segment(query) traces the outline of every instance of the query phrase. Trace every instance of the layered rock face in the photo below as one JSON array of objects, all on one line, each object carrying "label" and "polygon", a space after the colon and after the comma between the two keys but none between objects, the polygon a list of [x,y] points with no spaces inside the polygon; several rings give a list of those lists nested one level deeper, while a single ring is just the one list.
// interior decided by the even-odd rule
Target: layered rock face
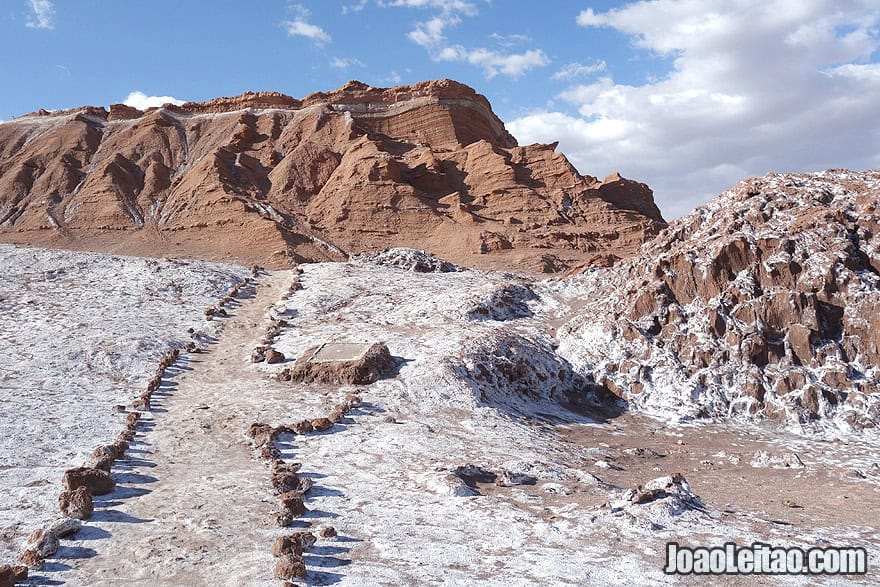
[{"label": "layered rock face", "polygon": [[552,145],[518,146],[483,96],[456,82],[443,80],[385,89],[352,82],[332,92],[311,94],[301,101],[278,93],[262,92],[142,111],[122,105],[48,113],[41,111],[0,125],[0,240],[146,254],[182,254],[199,257],[236,259],[282,266],[291,261],[342,259],[351,254],[400,246],[428,249],[454,262],[475,266],[512,266],[527,270],[559,271],[579,263],[626,258],[665,225],[647,186],[614,175],[603,181],[580,175]]},{"label": "layered rock face", "polygon": [[635,257],[608,270],[593,269],[573,279],[587,305],[577,318],[560,330],[560,352],[635,406],[694,415],[756,414],[802,422],[828,417],[853,427],[874,427],[880,420],[880,200],[880,172],[830,171],[815,174],[795,175],[774,174],[746,181],[666,228]]}]

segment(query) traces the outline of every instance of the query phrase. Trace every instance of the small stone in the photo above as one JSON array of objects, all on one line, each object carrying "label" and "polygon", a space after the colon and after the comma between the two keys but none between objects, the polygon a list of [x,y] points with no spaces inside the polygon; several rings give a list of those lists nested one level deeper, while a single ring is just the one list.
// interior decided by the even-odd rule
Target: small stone
[{"label": "small stone", "polygon": [[288,472],[277,472],[272,474],[271,483],[277,494],[284,494],[290,492],[297,492],[304,495],[312,486],[312,481],[308,478],[300,478],[296,473]]},{"label": "small stone", "polygon": [[26,550],[34,550],[40,557],[44,558],[54,555],[57,551],[60,544],[57,536],[48,530],[40,528],[32,532],[27,541]]},{"label": "small stone", "polygon": [[93,514],[93,500],[88,488],[83,485],[73,490],[63,491],[59,496],[59,509],[64,516],[82,520],[87,519]]},{"label": "small stone", "polygon": [[279,499],[284,512],[288,512],[290,515],[295,517],[303,515],[307,510],[304,505],[302,494],[297,491],[291,491],[279,495]]},{"label": "small stone", "polygon": [[20,562],[30,569],[35,570],[39,570],[43,567],[45,560],[36,550],[31,549],[27,549],[19,557]]},{"label": "small stone", "polygon": [[77,533],[82,527],[82,523],[77,519],[70,517],[66,517],[57,519],[48,526],[47,531],[53,534],[58,538],[62,538]]},{"label": "small stone", "polygon": [[140,418],[140,413],[136,412],[132,412],[127,415],[126,420],[126,425],[129,430],[133,430],[135,429]]},{"label": "small stone", "polygon": [[92,458],[94,459],[89,463],[89,467],[99,469],[108,473],[110,473],[115,460],[112,456],[105,456],[97,459]]},{"label": "small stone", "polygon": [[329,526],[322,529],[319,534],[321,538],[331,538],[337,536],[337,532],[333,526]]},{"label": "small stone", "polygon": [[274,569],[274,577],[280,579],[290,579],[305,578],[307,574],[305,564],[301,556],[297,556],[292,554],[287,554],[277,560]]},{"label": "small stone", "polygon": [[293,523],[296,518],[289,510],[283,510],[278,513],[272,516],[272,523],[279,527],[289,527]]},{"label": "small stone", "polygon": [[273,556],[278,557],[289,554],[301,557],[303,550],[301,542],[293,536],[283,536],[278,538],[277,538],[273,544],[272,551]]},{"label": "small stone", "polygon": [[312,426],[315,431],[324,431],[329,429],[333,426],[333,422],[327,418],[315,418],[310,421]]},{"label": "small stone", "polygon": [[306,434],[312,432],[314,428],[312,424],[309,420],[303,420],[293,424],[289,427],[294,433],[299,434]]},{"label": "small stone", "polygon": [[271,364],[279,363],[285,361],[285,356],[280,352],[274,349],[269,348],[265,353],[265,359],[266,363]]},{"label": "small stone", "polygon": [[0,565],[0,587],[14,587],[15,583],[25,581],[28,576],[28,567],[22,566]]}]

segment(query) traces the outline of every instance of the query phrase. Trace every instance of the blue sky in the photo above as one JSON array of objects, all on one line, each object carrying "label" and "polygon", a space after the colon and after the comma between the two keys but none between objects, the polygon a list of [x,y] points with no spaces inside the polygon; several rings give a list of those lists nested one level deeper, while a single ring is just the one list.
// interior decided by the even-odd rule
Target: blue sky
[{"label": "blue sky", "polygon": [[556,141],[582,173],[600,176],[616,171],[650,184],[667,217],[678,216],[744,177],[771,171],[807,171],[835,167],[880,167],[880,11],[875,0],[656,0],[652,2],[534,2],[503,0],[358,0],[285,2],[280,0],[195,2],[90,0],[4,0],[0,9],[0,73],[5,91],[0,94],[0,121],[35,110],[123,102],[150,104],[150,96],[199,101],[249,90],[275,90],[299,97],[357,79],[379,87],[446,77],[464,82],[486,95],[520,143]]}]

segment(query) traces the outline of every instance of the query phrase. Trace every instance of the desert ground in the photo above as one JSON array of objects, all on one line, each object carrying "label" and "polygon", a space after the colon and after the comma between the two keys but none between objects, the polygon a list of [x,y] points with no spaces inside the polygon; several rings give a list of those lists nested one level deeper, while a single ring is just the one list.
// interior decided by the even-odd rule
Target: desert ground
[{"label": "desert ground", "polygon": [[[0,401],[0,486],[0,563],[14,563],[31,531],[59,517],[57,499],[64,470],[87,463],[93,449],[116,438],[162,354],[192,343],[164,373],[124,455],[111,466],[117,488],[95,499],[95,514],[27,579],[27,585],[282,585],[274,576],[273,542],[292,531],[310,531],[318,540],[302,554],[307,574],[293,585],[499,585],[668,584],[672,579],[662,573],[666,541],[714,545],[761,541],[786,546],[845,545],[866,547],[871,570],[880,560],[880,438],[872,430],[810,429],[733,418],[701,420],[628,408],[624,400],[596,391],[572,357],[562,357],[564,325],[581,307],[574,288],[560,287],[559,280],[477,270],[419,272],[410,270],[418,255],[410,251],[252,274],[250,268],[176,259],[156,260],[5,246],[0,249]],[[307,350],[326,343],[386,344],[393,361],[375,383],[287,382],[283,376]],[[298,465],[305,511],[279,528],[279,498],[265,453],[248,433],[256,422],[274,427],[274,459]],[[353,394],[359,399],[326,430],[293,434],[288,424],[326,416]],[[640,504],[626,498],[627,490],[667,476],[664,492]],[[716,582],[735,584],[802,584],[798,577],[728,578]],[[866,576],[810,578],[814,585],[873,584],[871,572]],[[266,342],[285,357],[278,363],[252,362],[252,351]],[[208,321],[204,312],[247,276],[250,280]],[[676,582],[702,585],[700,578],[681,577]]]}]

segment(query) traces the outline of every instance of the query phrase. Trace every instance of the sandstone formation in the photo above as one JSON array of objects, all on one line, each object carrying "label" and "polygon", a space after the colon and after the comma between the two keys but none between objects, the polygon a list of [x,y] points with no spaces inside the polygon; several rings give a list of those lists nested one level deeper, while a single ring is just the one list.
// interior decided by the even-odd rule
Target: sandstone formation
[{"label": "sandstone formation", "polygon": [[560,353],[635,406],[689,412],[691,416],[762,415],[802,424],[818,418],[835,418],[839,423],[858,428],[877,426],[880,418],[880,172],[829,171],[813,174],[773,174],[743,182],[670,226],[643,248],[639,256],[609,269],[593,269],[573,280],[586,304],[577,318],[559,331]]},{"label": "sandstone formation", "polygon": [[155,255],[180,254],[205,258],[255,261],[277,267],[296,261],[343,259],[352,254],[403,246],[431,250],[452,261],[470,265],[515,267],[556,272],[587,260],[629,256],[645,240],[665,225],[647,186],[613,175],[603,181],[579,174],[553,144],[518,146],[483,96],[454,81],[442,80],[384,89],[353,81],[332,92],[312,94],[301,100],[273,92],[246,93],[239,96],[140,111],[127,106],[87,107],[49,113],[42,111],[0,124],[0,240]]}]

